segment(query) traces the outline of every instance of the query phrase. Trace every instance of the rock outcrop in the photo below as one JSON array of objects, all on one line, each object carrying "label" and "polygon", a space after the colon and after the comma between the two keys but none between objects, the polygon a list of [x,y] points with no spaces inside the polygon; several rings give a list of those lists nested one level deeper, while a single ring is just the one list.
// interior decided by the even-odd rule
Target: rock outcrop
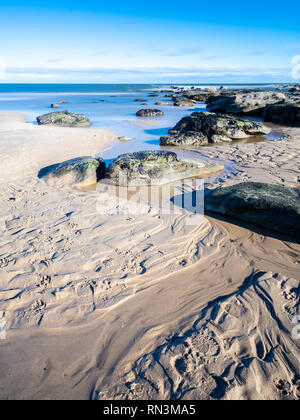
[{"label": "rock outcrop", "polygon": [[276,104],[267,106],[264,111],[264,120],[270,122],[282,124],[287,124],[300,127],[300,102],[298,103]]},{"label": "rock outcrop", "polygon": [[175,152],[159,151],[143,151],[140,152],[124,154],[119,157],[108,167],[107,174],[110,179],[115,185],[126,186],[161,185],[170,182],[191,177],[214,173],[225,168],[221,165],[211,164],[204,162],[179,159]]},{"label": "rock outcrop", "polygon": [[234,94],[228,94],[229,92],[226,94],[209,98],[207,102],[207,107],[208,111],[215,112],[227,113],[245,115],[254,115],[263,116],[264,108],[268,105],[282,103],[286,101],[286,96],[284,93],[276,92],[254,92]]},{"label": "rock outcrop", "polygon": [[64,127],[89,127],[92,123],[85,115],[81,114],[75,114],[68,111],[63,111],[59,112],[55,112],[47,114],[37,117],[38,124],[43,125],[52,125]]},{"label": "rock outcrop", "polygon": [[38,177],[43,178],[53,184],[57,184],[65,186],[71,186],[73,185],[82,187],[92,185],[96,183],[101,179],[105,177],[106,171],[106,166],[105,162],[102,158],[86,157],[80,157],[44,168],[39,172]]},{"label": "rock outcrop", "polygon": [[198,146],[213,143],[230,142],[233,140],[244,139],[248,137],[262,135],[270,133],[271,129],[260,123],[225,115],[206,112],[194,112],[188,117],[184,117],[173,129],[169,130],[169,135],[161,137],[160,144],[164,146]]},{"label": "rock outcrop", "polygon": [[243,183],[228,187],[205,191],[205,208],[210,211],[218,213],[251,223],[258,226],[295,237],[300,238],[300,189],[262,183],[248,182],[250,183]]}]

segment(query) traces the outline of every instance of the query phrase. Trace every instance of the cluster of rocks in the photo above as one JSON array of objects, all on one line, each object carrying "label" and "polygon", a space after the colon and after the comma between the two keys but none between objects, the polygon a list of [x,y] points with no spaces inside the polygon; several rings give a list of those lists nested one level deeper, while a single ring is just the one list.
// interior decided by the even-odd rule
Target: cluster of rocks
[{"label": "cluster of rocks", "polygon": [[49,182],[55,183],[57,181],[62,185],[73,185],[82,187],[94,184],[102,179],[106,178],[115,185],[122,186],[135,186],[158,185],[194,176],[209,175],[225,168],[221,165],[203,162],[179,159],[175,152],[159,151],[143,151],[141,152],[124,154],[119,156],[107,169],[105,162],[102,158],[86,157],[82,157],[71,160],[44,168],[39,172],[38,176]]},{"label": "cluster of rocks", "polygon": [[173,129],[169,130],[169,135],[161,137],[160,142],[161,146],[198,146],[205,145],[209,143],[213,143],[230,142],[234,140],[244,139],[253,136],[257,136],[267,134],[271,132],[271,129],[260,123],[238,118],[230,115],[225,115],[207,112],[193,112],[190,117],[185,117],[179,121]]},{"label": "cluster of rocks", "polygon": [[199,102],[206,103],[208,111],[212,112],[233,114],[249,116],[257,116],[265,119],[265,121],[300,126],[299,114],[300,98],[300,84],[295,85],[285,85],[276,91],[263,91],[259,89],[227,90],[226,86],[221,86],[219,90],[214,88],[200,89],[196,87],[191,88],[183,87],[172,87],[177,90],[172,94],[167,94],[166,97],[172,98],[174,106],[188,107],[192,107]]},{"label": "cluster of rocks", "polygon": [[295,87],[289,92],[273,92],[255,91],[227,92],[208,97],[206,101],[208,111],[222,113],[226,113],[249,116],[256,116],[264,118],[265,121],[300,126],[300,115],[299,111],[300,105],[300,89]]},{"label": "cluster of rocks", "polygon": [[207,99],[207,109],[212,112],[218,112],[235,114],[244,115],[252,115],[263,116],[264,109],[267,105],[272,104],[283,102],[286,98],[285,93],[273,92],[252,92],[230,93],[228,92],[225,94],[213,96]]},{"label": "cluster of rocks", "polygon": [[210,174],[224,169],[223,165],[211,164],[204,162],[179,159],[176,153],[165,151],[143,151],[140,152],[124,154],[118,157],[109,167],[107,171],[107,175],[112,182],[116,185],[123,186],[159,185],[170,182],[193,176],[199,176],[205,174]]},{"label": "cluster of rocks", "polygon": [[291,93],[300,93],[300,84],[296,84],[298,85],[294,85],[289,91]]}]

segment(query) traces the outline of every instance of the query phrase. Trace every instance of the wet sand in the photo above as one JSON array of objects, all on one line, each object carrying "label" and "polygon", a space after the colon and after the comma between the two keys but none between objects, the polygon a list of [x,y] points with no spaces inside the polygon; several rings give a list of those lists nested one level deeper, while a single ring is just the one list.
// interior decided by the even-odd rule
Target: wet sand
[{"label": "wet sand", "polygon": [[[145,215],[107,215],[97,212],[99,192],[52,188],[38,179],[35,174],[41,167],[76,156],[99,153],[115,141],[114,133],[92,129],[66,129],[35,127],[24,123],[24,116],[0,116],[1,151],[0,262],[0,307],[6,326],[6,340],[0,340],[0,399],[190,399],[299,399],[300,340],[295,337],[294,316],[299,315],[300,259],[300,245],[287,238],[207,215],[202,225],[187,226],[188,213],[160,216],[154,209]],[[225,171],[207,180],[207,187],[252,180],[295,186],[299,183],[300,151],[300,129],[284,129],[291,137],[277,142],[265,142],[201,148],[192,155],[225,162]]]}]

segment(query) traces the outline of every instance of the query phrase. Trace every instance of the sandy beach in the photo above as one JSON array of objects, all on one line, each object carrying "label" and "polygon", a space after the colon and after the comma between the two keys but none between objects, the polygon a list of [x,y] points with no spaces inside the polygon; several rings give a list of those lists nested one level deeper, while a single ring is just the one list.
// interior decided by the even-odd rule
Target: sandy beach
[{"label": "sandy beach", "polygon": [[[300,261],[300,244],[288,238],[245,224],[227,220],[208,214],[201,226],[190,226],[185,223],[189,214],[161,215],[153,210],[144,215],[105,215],[97,211],[98,190],[58,189],[37,178],[37,173],[42,167],[79,156],[95,156],[107,149],[117,140],[113,132],[93,128],[75,128],[40,127],[26,122],[26,115],[4,112],[0,116],[0,152],[1,158],[0,189],[0,305],[6,329],[6,340],[0,340],[0,399],[287,399],[299,399],[300,340],[293,336],[293,319],[299,313]],[[207,187],[232,185],[243,181],[255,181],[292,186],[299,185],[300,153],[300,128],[282,128],[288,137],[280,141],[201,147],[198,156],[223,162],[226,170],[207,181]]]}]

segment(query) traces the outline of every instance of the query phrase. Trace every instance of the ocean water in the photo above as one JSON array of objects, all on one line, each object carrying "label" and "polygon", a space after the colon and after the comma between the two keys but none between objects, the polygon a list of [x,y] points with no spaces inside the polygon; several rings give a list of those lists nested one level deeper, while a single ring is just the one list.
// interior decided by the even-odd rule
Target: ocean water
[{"label": "ocean water", "polygon": [[[60,110],[68,110],[72,112],[86,114],[93,122],[93,127],[104,128],[114,131],[119,136],[131,137],[132,141],[115,143],[110,150],[103,152],[103,157],[110,160],[122,153],[160,148],[159,143],[160,136],[167,134],[168,130],[172,127],[183,117],[189,115],[196,110],[203,111],[203,107],[187,108],[181,108],[172,106],[156,106],[156,102],[172,101],[164,97],[165,93],[161,93],[161,97],[148,97],[157,89],[169,90],[170,85],[135,85],[115,84],[108,85],[35,84],[0,84],[0,111],[21,112],[27,114],[27,122],[36,123],[36,117],[42,114],[55,111],[51,108],[51,104],[66,100],[68,104],[60,104]],[[136,116],[136,112],[143,108],[159,108],[166,114],[162,117],[142,119]],[[268,85],[227,85],[228,89],[256,87],[271,90],[276,89],[276,84]],[[148,102],[146,106],[139,102],[135,102],[135,99],[144,99]]]}]

